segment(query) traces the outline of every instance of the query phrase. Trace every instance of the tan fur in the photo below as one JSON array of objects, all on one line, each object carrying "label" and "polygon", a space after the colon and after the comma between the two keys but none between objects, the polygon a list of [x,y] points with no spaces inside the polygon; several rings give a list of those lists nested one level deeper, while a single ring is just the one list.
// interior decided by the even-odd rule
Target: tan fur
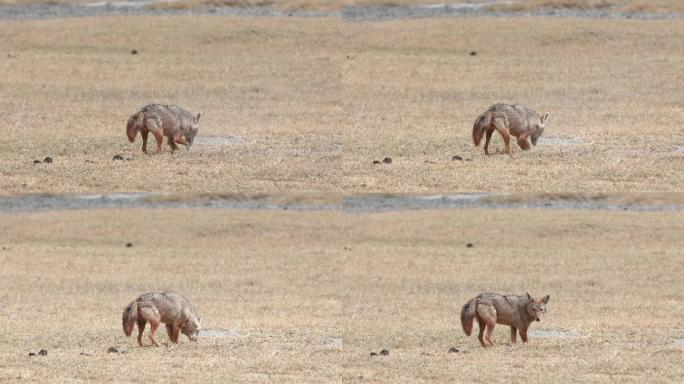
[{"label": "tan fur", "polygon": [[194,115],[178,106],[172,105],[151,104],[143,107],[129,118],[127,124],[127,136],[130,142],[134,142],[138,132],[140,132],[143,140],[142,150],[147,154],[147,142],[148,134],[152,133],[155,138],[157,145],[157,153],[161,153],[163,140],[164,136],[168,138],[168,144],[174,152],[177,148],[177,144],[185,145],[189,149],[193,142],[199,128],[198,124],[201,118],[201,113]]},{"label": "tan fur", "polygon": [[510,136],[517,137],[517,142],[521,149],[526,150],[530,150],[530,144],[527,139],[530,138],[533,145],[536,145],[538,139],[544,131],[548,115],[548,111],[543,117],[539,115],[533,110],[517,104],[513,105],[499,103],[493,105],[486,111],[479,116],[475,121],[472,134],[474,145],[478,147],[483,137],[486,133],[486,138],[484,148],[485,154],[489,155],[488,147],[493,133],[496,129],[502,136],[504,141],[506,153],[511,154],[510,143]]},{"label": "tan fur", "polygon": [[[467,336],[471,335],[474,320],[478,320],[479,330],[478,339],[483,347],[493,346],[494,342],[491,338],[495,324],[503,324],[511,327],[511,342],[516,343],[516,330],[520,334],[522,341],[527,342],[527,332],[530,324],[534,321],[540,321],[542,315],[546,312],[549,294],[538,300],[534,299],[529,293],[522,295],[504,295],[493,293],[483,293],[465,303],[461,311],[461,321],[463,329]],[[486,329],[487,335],[483,336]]]},{"label": "tan fur", "polygon": [[156,292],[141,295],[124,309],[122,320],[123,330],[127,337],[131,335],[136,323],[138,327],[138,343],[142,347],[142,336],[147,322],[150,323],[151,328],[148,336],[154,346],[160,347],[155,338],[155,334],[160,323],[165,323],[168,335],[173,343],[178,343],[179,333],[183,333],[194,342],[201,328],[200,319],[191,303],[185,297],[176,293]]}]

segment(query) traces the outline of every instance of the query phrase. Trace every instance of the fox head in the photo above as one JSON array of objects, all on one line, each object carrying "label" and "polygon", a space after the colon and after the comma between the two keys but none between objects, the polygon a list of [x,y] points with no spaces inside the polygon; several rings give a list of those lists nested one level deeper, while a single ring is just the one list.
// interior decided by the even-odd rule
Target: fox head
[{"label": "fox head", "polygon": [[189,147],[193,144],[194,138],[197,134],[199,129],[199,122],[201,118],[202,114],[203,113],[198,113],[194,118],[193,116],[193,121],[190,129],[186,134],[185,136],[188,143],[188,147]]},{"label": "fox head", "polygon": [[189,316],[185,320],[181,325],[181,332],[185,335],[192,341],[196,341],[199,333],[201,329],[201,317]]},{"label": "fox head", "polygon": [[545,314],[547,310],[547,304],[550,298],[550,295],[546,295],[539,300],[534,299],[528,291],[527,296],[529,301],[526,306],[526,310],[529,318],[533,320],[540,321],[543,314]]},{"label": "fox head", "polygon": [[531,143],[536,146],[538,138],[543,134],[545,127],[549,114],[550,113],[546,112],[543,117],[540,118],[538,123],[534,124],[534,128],[533,131],[530,136],[531,140]]}]

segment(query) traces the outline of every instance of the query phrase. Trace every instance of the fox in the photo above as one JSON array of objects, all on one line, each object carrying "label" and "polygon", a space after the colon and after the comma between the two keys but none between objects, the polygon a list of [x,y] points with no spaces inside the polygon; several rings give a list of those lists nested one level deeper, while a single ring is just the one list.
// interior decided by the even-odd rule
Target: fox
[{"label": "fox", "polygon": [[492,134],[496,129],[502,136],[504,141],[506,154],[511,155],[510,140],[511,135],[517,137],[517,142],[521,149],[525,151],[531,149],[528,136],[535,147],[538,139],[544,132],[549,114],[547,111],[542,117],[533,110],[518,104],[511,105],[502,103],[498,103],[493,105],[476,119],[473,126],[472,137],[475,146],[479,146],[483,136],[486,134],[484,149],[485,154],[489,155],[488,148]]},{"label": "fox", "polygon": [[143,107],[137,112],[130,116],[127,122],[127,126],[126,130],[128,139],[132,143],[134,142],[138,132],[140,132],[142,137],[143,142],[142,151],[147,153],[147,143],[148,135],[150,132],[155,136],[157,147],[157,153],[161,153],[164,135],[168,138],[168,144],[171,148],[173,152],[178,148],[176,144],[185,145],[189,150],[199,129],[199,122],[202,116],[202,112],[195,115],[177,106],[173,105],[150,104]]},{"label": "fox", "polygon": [[[466,302],[461,309],[461,321],[463,330],[468,337],[472,334],[473,320],[477,319],[479,326],[479,333],[478,338],[482,347],[495,346],[491,337],[496,323],[510,326],[512,343],[516,343],[516,331],[518,331],[524,344],[528,341],[527,332],[530,325],[533,321],[540,321],[543,314],[547,313],[547,305],[551,295],[545,296],[538,300],[533,298],[529,292],[523,295],[505,295],[494,293],[482,293]],[[485,328],[488,333],[484,336]]]},{"label": "fox", "polygon": [[160,323],[165,323],[167,332],[172,342],[178,344],[179,332],[184,334],[192,341],[196,341],[201,328],[201,320],[190,301],[178,293],[168,292],[152,292],[143,294],[130,303],[124,310],[122,318],[123,331],[127,337],[131,336],[134,326],[138,324],[138,344],[143,348],[142,337],[147,321],[151,325],[148,337],[154,346],[160,346],[155,339],[155,334]]}]

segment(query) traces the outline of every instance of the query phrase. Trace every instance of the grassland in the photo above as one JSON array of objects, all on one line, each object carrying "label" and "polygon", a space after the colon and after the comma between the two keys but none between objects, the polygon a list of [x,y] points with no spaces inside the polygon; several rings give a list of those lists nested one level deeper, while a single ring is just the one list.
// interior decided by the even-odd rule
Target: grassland
[{"label": "grassland", "polygon": [[[0,381],[45,382],[107,381],[268,382],[520,382],[541,379],[556,382],[673,382],[682,376],[682,349],[674,343],[684,337],[682,317],[682,213],[608,213],[531,210],[462,210],[365,214],[179,210],[102,210],[0,215]],[[529,344],[510,345],[507,327],[495,328],[496,349],[482,349],[475,338],[463,336],[457,315],[461,304],[480,291],[550,293],[550,313],[532,330],[571,331],[580,336],[567,338],[532,337]],[[175,289],[191,297],[203,318],[204,329],[229,331],[226,338],[203,337],[196,345],[183,338],[179,345],[171,345],[165,334],[158,336],[163,348],[140,347],[121,332],[120,318],[123,307],[142,291]],[[389,357],[369,357],[384,347],[390,351]],[[45,347],[49,356],[27,356]],[[447,353],[454,346],[464,353]],[[113,346],[121,353],[106,353]]]},{"label": "grassland", "polygon": [[[344,192],[432,192],[436,191],[595,192],[677,191],[684,185],[682,139],[683,93],[679,68],[684,67],[684,29],[681,19],[656,21],[528,18],[480,18],[351,23],[329,18],[143,17],[89,18],[0,23],[0,52],[2,129],[5,137],[0,155],[1,193],[114,191],[247,192],[331,191]],[[128,145],[124,135],[125,120],[142,105],[152,102],[173,103],[204,114],[199,137],[226,139],[229,145],[197,145],[190,151],[148,157],[140,152],[140,140]],[[473,119],[490,105],[498,101],[523,103],[551,115],[545,136],[552,140],[524,153],[517,149],[512,158],[499,154],[486,158],[479,147],[474,149],[469,135]],[[390,166],[371,164],[387,156],[394,160]],[[33,165],[49,155],[54,163]],[[121,154],[130,161],[112,161],[114,154]],[[453,154],[471,161],[451,162]],[[501,138],[494,136],[494,147],[501,147]]]},{"label": "grassland", "polygon": [[[137,17],[1,23],[0,28],[9,38],[0,42],[3,91],[0,101],[7,138],[0,160],[2,192],[136,190],[202,191],[430,191],[453,190],[555,191],[673,191],[684,182],[679,166],[684,155],[675,148],[681,141],[682,92],[677,80],[684,53],[681,21],[633,21],[521,19],[426,20],[382,23],[341,23],[335,19],[163,18]],[[136,145],[126,144],[122,129],[126,118],[140,106],[153,101],[175,103],[206,114],[200,135],[237,137],[239,145],[201,147],[174,155],[144,156]],[[578,145],[536,147],[532,152],[486,158],[470,143],[469,132],[474,117],[495,101],[521,101],[552,114],[546,135],[577,140]],[[372,166],[371,161],[388,155],[395,160],[391,166]],[[33,160],[53,156],[54,164],[34,166]],[[449,159],[457,153],[473,161],[454,163]],[[118,152],[132,161],[111,161]]]}]

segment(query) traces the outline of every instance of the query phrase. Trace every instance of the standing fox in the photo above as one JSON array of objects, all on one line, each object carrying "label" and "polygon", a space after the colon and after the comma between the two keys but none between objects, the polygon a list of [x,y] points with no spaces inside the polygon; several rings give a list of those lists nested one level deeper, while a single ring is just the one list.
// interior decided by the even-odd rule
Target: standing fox
[{"label": "standing fox", "polygon": [[521,149],[526,150],[530,150],[530,145],[527,138],[530,137],[532,144],[536,146],[538,138],[543,134],[548,116],[548,112],[542,117],[533,110],[517,104],[513,105],[499,103],[493,105],[486,111],[477,118],[473,126],[473,130],[472,135],[475,146],[479,146],[482,138],[486,132],[486,140],[484,146],[485,155],[489,155],[488,148],[492,134],[496,130],[502,135],[505,145],[505,149],[507,154],[511,155],[510,140],[511,135],[517,137],[517,142]]},{"label": "standing fox", "polygon": [[157,153],[161,153],[163,140],[164,135],[168,138],[168,144],[174,152],[178,148],[176,144],[184,145],[189,149],[193,142],[194,138],[197,134],[199,128],[198,124],[202,116],[201,112],[194,116],[189,112],[175,105],[169,105],[151,104],[143,107],[129,118],[127,124],[127,136],[131,143],[133,143],[139,130],[143,141],[142,151],[147,153],[147,143],[148,133],[152,132],[156,140],[157,146]]},{"label": "standing fox", "polygon": [[160,347],[154,337],[160,323],[165,323],[168,335],[173,343],[178,343],[179,332],[185,334],[190,340],[195,341],[198,334],[201,329],[200,319],[191,303],[184,297],[179,294],[162,292],[158,293],[147,293],[140,296],[125,308],[122,318],[123,329],[126,336],[130,336],[136,323],[139,331],[137,341],[142,348],[142,336],[147,322],[150,322],[151,328],[148,335],[153,345]]},{"label": "standing fox", "polygon": [[[471,336],[473,325],[473,319],[477,319],[479,326],[479,332],[478,339],[483,347],[487,347],[486,341],[490,346],[494,346],[491,336],[496,323],[507,325],[511,327],[511,342],[516,343],[516,331],[519,331],[522,341],[527,342],[527,330],[533,321],[540,321],[541,317],[547,310],[547,304],[550,296],[546,295],[540,300],[534,299],[528,292],[524,295],[504,295],[493,293],[483,293],[468,301],[461,309],[461,321],[463,329],[467,336]],[[486,326],[487,336],[483,337]]]}]

